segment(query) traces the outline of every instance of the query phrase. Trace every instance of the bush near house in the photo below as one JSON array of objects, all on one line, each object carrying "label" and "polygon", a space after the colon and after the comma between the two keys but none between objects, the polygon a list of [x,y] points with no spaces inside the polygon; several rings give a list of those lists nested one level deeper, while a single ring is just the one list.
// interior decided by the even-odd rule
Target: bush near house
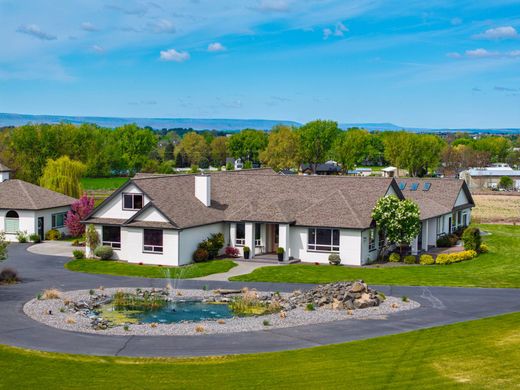
[{"label": "bush near house", "polygon": [[207,251],[209,259],[213,259],[217,257],[219,252],[224,246],[224,237],[222,233],[212,233],[207,239],[198,244],[198,249],[203,249]]},{"label": "bush near house", "polygon": [[341,259],[339,255],[337,254],[330,254],[328,259],[329,263],[329,264],[334,265],[339,265],[341,263]]},{"label": "bush near house", "polygon": [[240,253],[238,248],[230,246],[229,246],[225,248],[225,252],[224,250],[226,256],[235,258],[239,257]]},{"label": "bush near house", "polygon": [[207,250],[203,248],[199,248],[194,252],[193,257],[194,262],[198,263],[207,261],[209,259],[209,255]]},{"label": "bush near house", "polygon": [[46,233],[45,238],[47,240],[59,240],[61,237],[61,232],[55,229],[51,229]]},{"label": "bush near house", "polygon": [[39,234],[34,233],[29,236],[29,240],[32,242],[37,243],[41,242],[41,240]]},{"label": "bush near house", "polygon": [[85,252],[81,250],[73,250],[73,252],[72,253],[74,258],[78,260],[80,259],[84,259],[85,257]]},{"label": "bush near house", "polygon": [[100,246],[95,249],[94,252],[95,255],[103,260],[107,260],[111,259],[113,255],[113,251],[112,247],[104,245],[105,246]]},{"label": "bush near house", "polygon": [[389,262],[399,262],[401,261],[401,257],[400,254],[396,253],[391,253],[388,259]]},{"label": "bush near house", "polygon": [[480,231],[478,228],[474,227],[468,227],[468,228],[464,230],[462,237],[463,242],[464,244],[464,248],[467,250],[472,250],[478,252],[480,251],[481,243],[481,236]]},{"label": "bush near house", "polygon": [[416,262],[416,257],[412,255],[408,255],[404,257],[404,263],[407,264],[415,264]]},{"label": "bush near house", "polygon": [[16,233],[16,237],[19,243],[27,243],[28,241],[28,236],[26,231],[19,231]]},{"label": "bush near house", "polygon": [[435,262],[434,258],[430,255],[424,254],[420,256],[420,264],[423,265],[433,265]]},{"label": "bush near house", "polygon": [[455,263],[467,260],[470,260],[474,258],[478,255],[476,251],[472,250],[468,250],[449,254],[442,254],[438,255],[435,262],[440,265],[446,265]]},{"label": "bush near house", "polygon": [[482,243],[480,247],[480,253],[488,253],[489,251],[489,246],[487,244],[483,243]]},{"label": "bush near house", "polygon": [[437,240],[436,245],[437,243],[437,247],[452,247],[456,245],[460,237],[455,234],[445,234],[440,236]]}]

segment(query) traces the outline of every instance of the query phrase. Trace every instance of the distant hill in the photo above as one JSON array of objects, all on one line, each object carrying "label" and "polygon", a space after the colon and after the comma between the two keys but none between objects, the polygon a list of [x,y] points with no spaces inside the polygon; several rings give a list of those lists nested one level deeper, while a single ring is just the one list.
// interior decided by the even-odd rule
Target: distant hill
[{"label": "distant hill", "polygon": [[[131,123],[135,123],[142,127],[148,126],[154,129],[173,128],[191,128],[195,130],[237,131],[246,128],[250,128],[262,130],[268,130],[278,124],[293,126],[302,126],[299,122],[287,120],[241,119],[228,119],[224,118],[218,119],[176,118],[135,118],[113,117],[74,116],[38,115],[0,113],[0,127],[9,126],[19,126],[29,123],[58,123],[63,122],[75,124],[88,123],[94,123],[100,126],[112,128]],[[394,131],[404,130],[412,132],[442,133],[453,132],[483,133],[494,134],[513,134],[520,133],[520,128],[475,129],[465,128],[426,128],[398,126],[392,123],[340,123],[339,127],[343,129],[357,127],[369,130]]]}]

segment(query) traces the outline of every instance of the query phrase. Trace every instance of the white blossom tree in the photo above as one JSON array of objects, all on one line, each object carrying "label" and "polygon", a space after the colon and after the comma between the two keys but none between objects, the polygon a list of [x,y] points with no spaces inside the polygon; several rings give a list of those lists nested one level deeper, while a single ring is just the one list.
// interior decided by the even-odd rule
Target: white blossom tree
[{"label": "white blossom tree", "polygon": [[421,226],[420,217],[420,211],[418,205],[410,200],[401,200],[393,194],[379,199],[372,212],[372,216],[379,230],[380,234],[384,234],[386,241],[385,245],[380,250],[380,255],[382,255],[390,245],[395,244],[399,246],[401,251],[403,245],[407,245],[419,234]]}]

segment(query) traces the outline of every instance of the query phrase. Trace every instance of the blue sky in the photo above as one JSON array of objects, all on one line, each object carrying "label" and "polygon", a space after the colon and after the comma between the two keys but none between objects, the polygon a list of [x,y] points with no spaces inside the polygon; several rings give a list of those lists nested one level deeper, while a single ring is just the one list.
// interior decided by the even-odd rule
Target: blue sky
[{"label": "blue sky", "polygon": [[85,0],[22,1],[0,0],[0,112],[40,114],[154,117],[239,118],[287,119],[303,122],[317,118],[332,119],[341,122],[391,122],[405,126],[434,127],[520,127],[520,1],[498,0],[447,1],[335,0],[190,0],[183,1]]}]

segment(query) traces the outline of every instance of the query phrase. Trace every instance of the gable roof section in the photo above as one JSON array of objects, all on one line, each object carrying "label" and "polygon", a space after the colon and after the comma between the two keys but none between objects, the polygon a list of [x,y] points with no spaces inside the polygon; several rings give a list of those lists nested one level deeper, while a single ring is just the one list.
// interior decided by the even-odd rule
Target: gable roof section
[{"label": "gable roof section", "polygon": [[[441,215],[451,213],[455,207],[455,203],[460,192],[463,191],[468,199],[468,203],[458,207],[473,207],[475,204],[470,192],[464,180],[458,179],[419,178],[398,178],[397,183],[406,183],[406,187],[401,191],[406,199],[410,199],[417,203],[421,211],[421,220],[432,218]],[[409,190],[414,182],[419,184],[418,188],[414,191]],[[427,191],[423,190],[425,182],[432,184]]]},{"label": "gable roof section", "polygon": [[[178,228],[176,224],[166,215],[158,208],[154,205],[153,201],[149,201],[143,208],[137,212],[130,218],[123,223],[124,225],[129,226],[149,227],[168,228]],[[138,218],[150,209],[154,209],[165,218],[169,222],[157,221],[143,221]]]},{"label": "gable roof section", "polygon": [[0,209],[36,210],[70,206],[76,199],[36,185],[20,180],[13,179],[4,181],[0,183]]}]

